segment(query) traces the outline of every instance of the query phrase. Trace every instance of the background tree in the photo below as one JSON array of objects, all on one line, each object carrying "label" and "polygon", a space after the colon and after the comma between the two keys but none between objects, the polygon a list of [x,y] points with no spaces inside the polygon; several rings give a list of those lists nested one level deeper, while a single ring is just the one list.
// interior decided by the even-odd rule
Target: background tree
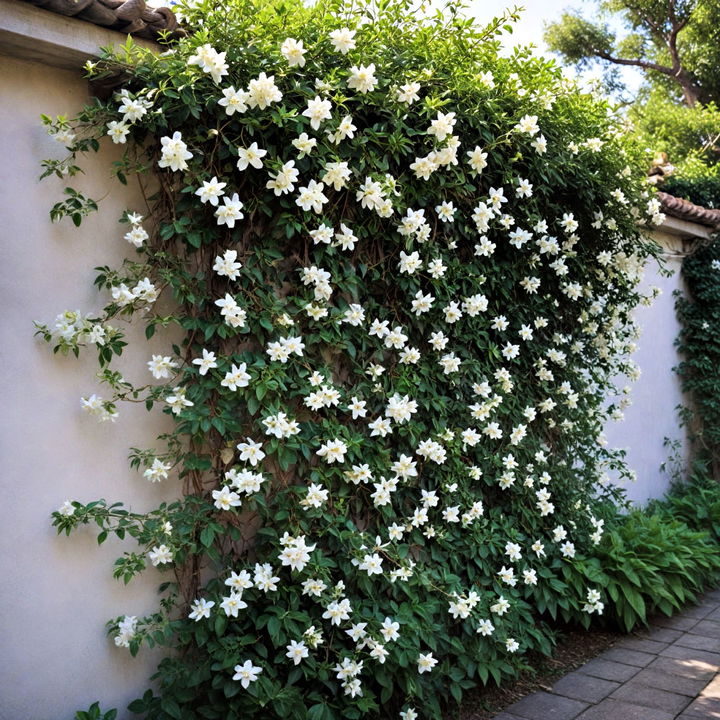
[{"label": "background tree", "polygon": [[[576,12],[565,12],[560,20],[546,27],[545,39],[550,49],[581,71],[600,64],[605,67],[605,83],[612,90],[622,89],[619,70],[623,66],[635,67],[643,72],[646,81],[628,112],[642,141],[656,153],[665,153],[676,169],[675,177],[706,180],[720,177],[720,113],[716,105],[720,98],[720,5],[714,0],[601,0],[596,6],[599,11],[597,20],[587,20]],[[627,32],[618,34],[614,20],[620,20]],[[665,188],[671,190],[674,180]]]},{"label": "background tree", "polygon": [[[715,0],[602,0],[599,4],[600,20],[594,23],[575,12],[565,12],[560,21],[550,24],[546,30],[545,39],[551,50],[561,55],[565,61],[584,69],[598,62],[607,66],[635,66],[645,73],[650,84],[664,88],[670,97],[683,100],[690,108],[698,102],[705,104],[720,99],[720,7]],[[610,16],[619,17],[629,32],[621,37],[608,24]]]}]

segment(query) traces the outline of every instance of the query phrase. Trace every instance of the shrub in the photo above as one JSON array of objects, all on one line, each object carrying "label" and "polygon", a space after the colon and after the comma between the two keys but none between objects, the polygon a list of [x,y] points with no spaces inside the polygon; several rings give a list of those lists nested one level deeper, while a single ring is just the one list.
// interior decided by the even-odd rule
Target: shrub
[{"label": "shrub", "polygon": [[709,208],[720,208],[720,177],[702,177],[696,178],[671,176],[664,181],[660,189],[672,195],[686,199],[701,206]]},{"label": "shrub", "polygon": [[687,526],[694,530],[708,532],[715,543],[720,545],[720,484],[711,476],[707,463],[700,460],[696,460],[687,480],[680,479],[674,482],[669,493],[662,501],[654,501],[650,506],[654,512],[665,512],[668,516],[684,522]]},{"label": "shrub", "polygon": [[605,606],[604,616],[607,622],[628,632],[638,625],[647,624],[648,616],[657,611],[670,615],[686,603],[695,600],[698,594],[717,578],[720,567],[720,553],[717,545],[705,530],[696,531],[672,515],[673,505],[669,503],[663,507],[655,503],[655,512],[637,510],[617,519],[607,530],[594,558],[565,565],[566,582],[581,588],[591,582],[605,588],[609,599]]},{"label": "shrub", "polygon": [[[637,373],[628,356],[637,333],[631,316],[644,263],[655,249],[639,235],[638,221],[660,219],[658,203],[648,197],[636,152],[607,104],[565,80],[557,66],[523,51],[501,58],[496,37],[504,20],[478,30],[453,7],[429,20],[415,14],[410,3],[276,3],[237,1],[185,10],[193,34],[160,56],[132,45],[89,68],[94,80],[122,82],[118,94],[86,108],[76,120],[46,119],[51,131],[71,148],[70,158],[46,162],[46,173],[75,174],[79,152],[95,150],[105,133],[128,149],[114,169],[120,183],[137,173],[144,188],[161,183],[145,209],[122,216],[137,254],[120,268],[99,267],[97,286],[112,298],[98,317],[69,312],[37,331],[62,352],[96,346],[109,399],[91,395],[82,406],[101,420],[115,420],[122,399],[140,400],[174,418],[175,432],[131,453],[131,461],[150,481],[177,481],[183,498],[141,515],[104,501],[66,502],[53,518],[60,533],[89,522],[139,544],[116,562],[115,574],[127,582],[148,563],[173,571],[157,615],[120,617],[109,625],[116,643],[136,652],[143,641],[175,649],[159,666],[156,688],[130,706],[150,718],[276,717],[321,720],[402,713],[441,717],[441,703],[475,685],[511,675],[528,649],[549,650],[552,634],[538,619],[540,611],[594,613],[602,591],[561,577],[567,563],[594,555],[603,533],[603,500],[617,495],[604,476],[608,467],[625,473],[621,456],[602,444],[602,426],[619,408],[611,378]],[[184,340],[147,363],[158,384],[133,387],[110,364],[125,349],[122,333],[109,321],[134,316],[150,337],[169,325],[180,329]],[[79,223],[95,203],[71,190],[51,211]],[[160,294],[175,303],[169,316],[154,309]]]}]

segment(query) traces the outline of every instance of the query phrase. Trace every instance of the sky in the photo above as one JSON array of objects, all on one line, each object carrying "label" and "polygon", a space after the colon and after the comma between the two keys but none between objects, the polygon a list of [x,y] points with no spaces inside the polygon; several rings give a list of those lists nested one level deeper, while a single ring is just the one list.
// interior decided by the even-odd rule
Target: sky
[{"label": "sky", "polygon": [[[520,6],[525,8],[519,21],[515,23],[513,33],[504,35],[503,42],[506,48],[518,44],[523,45],[532,43],[537,46],[539,54],[550,54],[542,38],[545,24],[560,19],[564,10],[576,10],[591,20],[596,6],[592,0],[520,0],[516,2],[505,0],[471,0],[468,4],[469,12],[482,23],[488,23],[505,9]],[[632,68],[620,68],[623,79],[631,92],[636,91],[642,81],[642,74]],[[620,23],[611,23],[611,27],[621,31],[622,27]],[[600,72],[591,72],[583,74],[589,77],[597,77]]]}]

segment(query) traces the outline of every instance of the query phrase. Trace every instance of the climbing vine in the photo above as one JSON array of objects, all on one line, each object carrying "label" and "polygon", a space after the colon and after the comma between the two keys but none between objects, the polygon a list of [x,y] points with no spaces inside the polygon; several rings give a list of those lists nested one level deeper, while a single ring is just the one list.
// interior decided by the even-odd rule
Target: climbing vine
[{"label": "climbing vine", "polygon": [[[156,686],[130,707],[150,718],[278,718],[440,717],[442,702],[474,686],[511,675],[529,650],[549,651],[552,637],[543,616],[585,621],[603,609],[603,587],[566,583],[569,567],[595,578],[586,563],[602,537],[607,500],[618,496],[606,473],[626,473],[621,457],[605,445],[601,428],[629,402],[612,384],[614,376],[638,374],[628,354],[637,335],[630,311],[644,298],[637,286],[652,250],[638,226],[660,221],[659,205],[647,192],[637,155],[609,104],[566,79],[553,63],[520,50],[503,58],[497,37],[510,16],[479,29],[454,6],[428,18],[409,2],[258,2],[199,3],[182,11],[190,35],[158,53],[131,44],[87,66],[92,82],[110,91],[73,118],[44,119],[70,153],[45,163],[45,173],[73,177],[83,154],[112,141],[126,150],[112,170],[120,183],[139,183],[147,202],[122,216],[129,257],[120,268],[99,267],[96,284],[108,303],[96,316],[67,311],[37,330],[58,352],[98,352],[102,388],[82,399],[82,408],[100,421],[123,422],[122,401],[139,401],[174,420],[174,430],[130,452],[140,482],[172,483],[180,498],[142,515],[103,500],[68,500],[53,516],[59,533],[96,522],[101,541],[111,534],[136,543],[115,563],[114,574],[127,583],[150,563],[167,574],[158,613],[143,618],[129,613],[109,623],[116,644],[136,653],[144,642],[173,649],[158,669]],[[117,354],[146,352],[126,345],[123,326],[130,322],[144,324],[146,336],[182,337],[147,359],[148,384],[135,387],[112,366]],[[97,203],[70,188],[51,213],[79,224]]]},{"label": "climbing vine", "polygon": [[677,294],[676,309],[681,325],[681,331],[676,343],[683,358],[676,369],[681,379],[683,391],[689,396],[689,402],[681,411],[681,417],[688,428],[695,444],[699,462],[709,464],[713,478],[720,478],[720,386],[718,382],[718,363],[720,359],[720,348],[714,332],[720,324],[720,251],[717,240],[697,249],[683,261],[682,272],[688,294]]}]

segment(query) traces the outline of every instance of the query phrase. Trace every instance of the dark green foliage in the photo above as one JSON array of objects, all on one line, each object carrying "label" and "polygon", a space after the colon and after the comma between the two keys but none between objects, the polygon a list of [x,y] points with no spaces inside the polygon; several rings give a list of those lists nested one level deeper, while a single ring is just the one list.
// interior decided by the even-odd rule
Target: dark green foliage
[{"label": "dark green foliage", "polygon": [[682,360],[676,368],[681,380],[683,391],[689,396],[689,403],[683,411],[683,419],[693,439],[701,460],[708,462],[712,476],[716,479],[720,477],[720,328],[720,244],[717,240],[700,248],[684,260],[682,271],[688,295],[677,294],[676,311],[682,327],[677,343]]},{"label": "dark green foliage", "polygon": [[677,197],[686,199],[698,205],[708,208],[720,208],[720,177],[702,177],[696,178],[680,176],[671,176],[662,183],[659,189]]},{"label": "dark green foliage", "polygon": [[705,531],[709,533],[715,543],[720,547],[720,484],[717,479],[712,477],[707,462],[698,459],[694,464],[687,480],[678,479],[674,483],[671,490],[663,501],[650,504],[652,511],[660,513],[664,512],[667,516],[684,522],[687,526],[696,531]]}]

